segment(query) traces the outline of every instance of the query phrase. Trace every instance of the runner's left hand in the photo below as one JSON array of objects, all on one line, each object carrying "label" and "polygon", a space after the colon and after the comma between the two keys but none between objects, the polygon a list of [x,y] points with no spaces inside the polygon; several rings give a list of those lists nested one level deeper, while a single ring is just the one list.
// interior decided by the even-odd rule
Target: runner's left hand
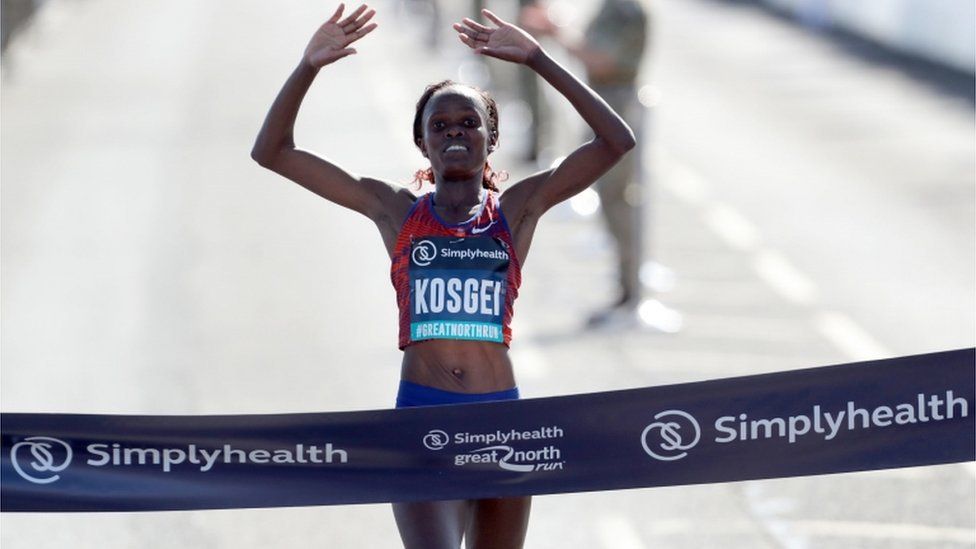
[{"label": "runner's left hand", "polygon": [[541,49],[539,43],[530,35],[522,29],[497,17],[494,13],[486,9],[481,11],[485,17],[498,27],[492,28],[465,17],[461,23],[456,23],[452,26],[458,33],[459,39],[477,53],[516,63],[525,64],[533,53]]}]

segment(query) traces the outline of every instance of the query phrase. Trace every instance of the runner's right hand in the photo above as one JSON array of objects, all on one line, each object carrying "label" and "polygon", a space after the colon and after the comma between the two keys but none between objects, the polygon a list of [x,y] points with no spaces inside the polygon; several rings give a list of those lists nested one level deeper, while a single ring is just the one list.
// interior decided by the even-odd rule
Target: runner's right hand
[{"label": "runner's right hand", "polygon": [[367,10],[367,5],[363,4],[348,16],[340,20],[345,6],[341,3],[335,13],[316,31],[305,50],[304,59],[309,65],[317,69],[334,62],[346,56],[356,53],[356,49],[347,47],[376,28],[376,23],[366,24],[375,14],[375,10],[371,9]]}]

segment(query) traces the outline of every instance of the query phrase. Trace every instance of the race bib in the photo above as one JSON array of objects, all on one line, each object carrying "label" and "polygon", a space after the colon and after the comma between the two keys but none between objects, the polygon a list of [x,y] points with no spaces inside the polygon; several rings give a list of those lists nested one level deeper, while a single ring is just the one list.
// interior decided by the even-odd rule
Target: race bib
[{"label": "race bib", "polygon": [[503,317],[505,310],[507,269],[509,265],[509,254],[501,242],[491,237],[429,237],[412,241],[409,267],[410,289],[410,328],[412,341],[435,339],[455,339],[503,342]]}]

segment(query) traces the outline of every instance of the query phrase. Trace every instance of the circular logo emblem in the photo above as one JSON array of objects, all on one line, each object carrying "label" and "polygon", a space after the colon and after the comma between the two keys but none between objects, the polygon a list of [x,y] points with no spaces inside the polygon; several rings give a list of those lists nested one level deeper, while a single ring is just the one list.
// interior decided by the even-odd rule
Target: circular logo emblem
[{"label": "circular logo emblem", "polygon": [[65,442],[55,438],[39,436],[26,438],[22,441],[13,445],[10,451],[10,459],[14,468],[19,475],[30,482],[38,484],[47,484],[57,481],[60,477],[57,473],[61,472],[70,465],[72,458],[72,448]]},{"label": "circular logo emblem", "polygon": [[437,250],[433,242],[429,240],[423,240],[414,245],[411,255],[412,261],[417,265],[422,267],[430,265],[432,261],[436,258]]},{"label": "circular logo emblem", "polygon": [[645,428],[641,436],[641,443],[646,453],[656,459],[664,461],[672,461],[680,459],[687,455],[687,451],[697,445],[700,439],[700,427],[694,417],[687,413],[679,410],[668,410],[659,413],[654,416],[655,421]]},{"label": "circular logo emblem", "polygon": [[449,444],[449,437],[447,433],[442,430],[435,429],[426,434],[423,439],[423,443],[425,447],[431,450],[440,450]]}]

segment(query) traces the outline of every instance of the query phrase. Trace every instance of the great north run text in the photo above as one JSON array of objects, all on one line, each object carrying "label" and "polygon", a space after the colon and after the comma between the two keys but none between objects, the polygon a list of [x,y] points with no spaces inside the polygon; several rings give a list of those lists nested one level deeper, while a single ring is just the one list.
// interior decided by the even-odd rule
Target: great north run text
[{"label": "great north run text", "polygon": [[472,340],[503,342],[503,332],[502,327],[496,324],[456,321],[429,321],[411,323],[411,339],[415,341],[426,339],[438,338]]}]

